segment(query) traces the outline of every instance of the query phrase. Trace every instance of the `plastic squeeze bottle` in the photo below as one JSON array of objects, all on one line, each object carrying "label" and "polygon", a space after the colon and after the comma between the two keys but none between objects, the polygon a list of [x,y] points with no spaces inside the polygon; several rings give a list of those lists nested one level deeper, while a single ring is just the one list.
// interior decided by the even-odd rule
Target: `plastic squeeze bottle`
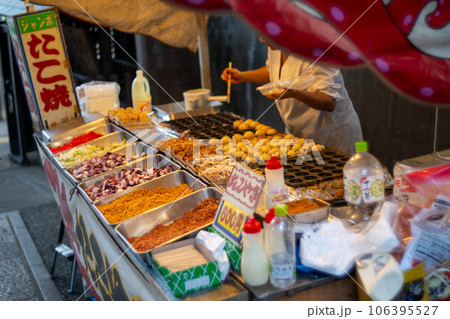
[{"label": "plastic squeeze bottle", "polygon": [[132,83],[132,97],[133,107],[142,111],[149,112],[152,110],[152,103],[149,83],[147,79],[143,75],[143,70],[136,70],[136,77]]},{"label": "plastic squeeze bottle", "polygon": [[271,220],[273,219],[275,215],[275,211],[274,208],[270,208],[269,212],[266,215],[263,224],[263,239],[264,249],[266,253],[267,258],[269,258],[269,237],[271,225],[270,224]]},{"label": "plastic squeeze bottle", "polygon": [[266,211],[268,211],[275,206],[276,203],[283,203],[287,201],[287,192],[284,180],[284,171],[280,160],[276,156],[272,156],[266,163],[265,173],[266,177],[265,192],[264,191],[265,199],[265,205]]},{"label": "plastic squeeze bottle", "polygon": [[263,239],[260,222],[256,220],[251,216],[247,222],[245,222],[243,232],[243,249],[241,263],[241,273],[244,281],[251,286],[258,286],[267,283],[269,276],[269,267],[267,258],[263,246]]},{"label": "plastic squeeze bottle", "polygon": [[277,287],[285,287],[294,283],[296,279],[295,242],[295,234],[291,219],[287,215],[287,208],[285,204],[275,204],[275,215],[270,224],[269,243],[270,282]]},{"label": "plastic squeeze bottle", "polygon": [[350,208],[351,220],[358,222],[368,220],[371,214],[382,204],[384,197],[384,174],[383,167],[377,159],[367,151],[368,147],[367,142],[363,141],[355,143],[357,153],[348,160],[343,169],[345,198]]}]

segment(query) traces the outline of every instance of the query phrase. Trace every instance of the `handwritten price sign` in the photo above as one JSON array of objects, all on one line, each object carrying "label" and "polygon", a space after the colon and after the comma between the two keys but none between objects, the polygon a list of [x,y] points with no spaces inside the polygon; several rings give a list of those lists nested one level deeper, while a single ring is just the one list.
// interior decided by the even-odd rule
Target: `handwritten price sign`
[{"label": "handwritten price sign", "polygon": [[214,227],[225,236],[234,243],[239,246],[242,238],[243,225],[249,216],[253,215],[264,187],[265,179],[264,177],[238,164],[234,168],[219,206],[214,223]]},{"label": "handwritten price sign", "polygon": [[265,181],[264,177],[238,164],[233,168],[233,170],[225,191],[224,196],[226,195],[229,202],[230,202],[241,209],[249,215],[253,215],[264,187]]}]

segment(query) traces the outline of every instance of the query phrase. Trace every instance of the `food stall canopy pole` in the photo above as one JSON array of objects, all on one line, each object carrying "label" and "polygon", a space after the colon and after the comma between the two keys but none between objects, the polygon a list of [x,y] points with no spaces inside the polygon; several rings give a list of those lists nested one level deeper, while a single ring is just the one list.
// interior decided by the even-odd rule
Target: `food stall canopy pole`
[{"label": "food stall canopy pole", "polygon": [[207,28],[206,30],[208,16],[204,14],[198,13],[196,14],[197,22],[198,44],[198,50],[199,60],[201,75],[201,82],[202,88],[212,89],[211,80],[210,66],[207,33]]},{"label": "food stall canopy pole", "polygon": [[449,161],[450,161],[450,157],[445,157],[440,154],[437,150],[437,139],[438,129],[439,111],[439,107],[436,106],[435,109],[435,119],[434,132],[433,151],[433,157],[436,158],[436,157],[442,160]]},{"label": "food stall canopy pole", "polygon": [[226,9],[237,14],[255,28],[263,37],[293,53],[318,62],[344,67],[367,67],[394,90],[415,101],[428,106],[450,107],[450,49],[450,12],[448,2],[442,1],[374,0],[245,0],[209,0],[203,1],[181,0],[169,0],[173,2],[196,10],[205,10],[222,14]]}]

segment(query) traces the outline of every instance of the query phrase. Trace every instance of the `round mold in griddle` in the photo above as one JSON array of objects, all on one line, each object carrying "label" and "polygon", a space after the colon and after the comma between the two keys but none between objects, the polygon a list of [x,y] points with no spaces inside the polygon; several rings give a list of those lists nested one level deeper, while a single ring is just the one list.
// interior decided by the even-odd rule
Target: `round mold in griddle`
[{"label": "round mold in griddle", "polygon": [[300,177],[307,176],[308,174],[307,172],[297,171],[295,174],[295,176]]},{"label": "round mold in griddle", "polygon": [[343,173],[342,169],[336,169],[332,171],[332,173],[337,174],[342,174]]},{"label": "round mold in griddle", "polygon": [[324,172],[317,174],[318,176],[323,177],[328,177],[333,176],[333,174],[325,172]]},{"label": "round mold in griddle", "polygon": [[316,180],[317,178],[316,176],[312,175],[307,175],[309,176],[304,176],[303,179],[307,181],[309,181]]},{"label": "round mold in griddle", "polygon": [[308,173],[320,173],[324,171],[320,169],[313,169],[308,171],[310,172]]},{"label": "round mold in griddle", "polygon": [[328,164],[337,164],[341,162],[338,160],[332,160],[327,163]]},{"label": "round mold in griddle", "polygon": [[290,183],[295,184],[299,184],[304,183],[304,180],[300,179],[293,179],[289,180]]}]

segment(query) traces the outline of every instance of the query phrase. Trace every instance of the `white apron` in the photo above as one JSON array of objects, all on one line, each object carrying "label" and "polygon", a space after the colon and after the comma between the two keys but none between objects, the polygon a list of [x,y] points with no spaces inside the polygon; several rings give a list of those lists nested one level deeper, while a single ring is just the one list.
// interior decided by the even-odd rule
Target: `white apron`
[{"label": "white apron", "polygon": [[355,153],[355,142],[362,140],[362,134],[359,119],[353,107],[352,103],[344,86],[344,81],[341,72],[337,69],[325,66],[320,66],[301,59],[291,55],[286,60],[280,72],[281,60],[281,50],[273,50],[269,48],[268,53],[267,65],[271,82],[275,82],[279,80],[289,80],[297,78],[303,74],[299,81],[313,77],[312,85],[305,91],[312,92],[319,92],[327,95],[336,100],[336,107],[333,112],[321,111],[312,108],[294,98],[290,98],[276,101],[277,107],[288,131],[294,136],[313,139],[317,143],[350,154]]}]

